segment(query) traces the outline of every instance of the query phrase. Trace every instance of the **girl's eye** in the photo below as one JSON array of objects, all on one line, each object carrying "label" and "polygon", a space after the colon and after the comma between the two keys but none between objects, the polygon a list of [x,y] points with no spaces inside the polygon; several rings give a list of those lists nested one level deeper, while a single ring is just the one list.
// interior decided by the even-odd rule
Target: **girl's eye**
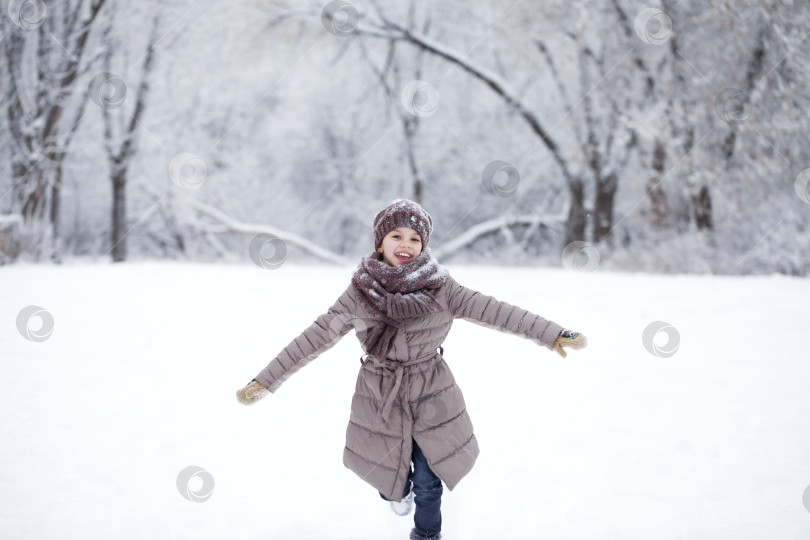
[{"label": "girl's eye", "polygon": [[[421,239],[418,237],[413,237],[411,240],[414,242],[421,243]],[[397,240],[401,238],[401,235],[398,234],[394,234],[390,237]]]}]

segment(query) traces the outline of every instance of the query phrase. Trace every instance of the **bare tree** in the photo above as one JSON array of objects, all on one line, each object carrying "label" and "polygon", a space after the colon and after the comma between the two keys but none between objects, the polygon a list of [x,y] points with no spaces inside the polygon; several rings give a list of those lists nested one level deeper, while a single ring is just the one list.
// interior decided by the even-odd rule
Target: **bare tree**
[{"label": "bare tree", "polygon": [[[575,127],[578,152],[584,157],[594,181],[594,199],[592,207],[591,241],[598,242],[606,238],[613,229],[614,201],[620,172],[626,165],[637,142],[637,136],[634,130],[621,121],[621,117],[631,108],[634,95],[626,88],[621,92],[616,91],[616,84],[612,85],[610,91],[600,93],[599,97],[605,100],[609,106],[597,112],[595,108],[593,90],[599,82],[607,78],[612,68],[606,65],[605,51],[595,52],[582,38],[580,34],[566,32],[569,38],[575,46],[578,56],[580,84],[576,102],[582,103],[582,123],[586,132],[584,138]],[[570,112],[575,109],[563,85],[552,54],[542,40],[537,40],[536,45],[545,58],[562,97],[567,103],[567,108]],[[577,228],[585,226],[585,217],[576,214]],[[571,191],[572,196],[584,197],[580,186]],[[574,206],[584,208],[584,201],[578,201]]]},{"label": "bare tree", "polygon": [[[654,135],[648,155],[650,173],[646,183],[647,194],[650,206],[650,223],[659,228],[669,227],[670,212],[666,193],[663,188],[662,181],[665,175],[666,160],[669,147],[665,131],[657,131]],[[662,77],[659,75],[660,69],[641,53],[637,46],[630,49],[633,64],[642,82],[642,91],[636,104],[636,109],[647,110],[658,105],[661,97],[659,88]],[[609,0],[618,21],[618,27],[622,32],[626,43],[636,40],[634,25],[630,15],[621,6],[618,0]],[[671,93],[664,114],[668,118],[672,118],[673,98]],[[639,144],[639,152],[644,160],[646,152],[643,145]],[[677,128],[672,125],[672,136],[677,137]],[[675,41],[670,41],[672,54],[676,54],[676,48],[672,45]],[[661,61],[665,64],[671,59],[666,57]]]},{"label": "bare tree", "polygon": [[[422,203],[425,180],[418,159],[416,145],[421,116],[405,109],[400,104],[400,96],[399,91],[402,87],[402,73],[407,67],[408,63],[401,61],[397,48],[397,39],[390,39],[387,44],[387,52],[383,67],[376,66],[363,49],[363,55],[375,75],[389,102],[394,104],[394,109],[401,125],[405,142],[405,156],[412,183],[411,198],[418,203]],[[423,52],[420,48],[413,62],[413,76],[408,80],[417,81],[421,80],[421,68]],[[416,25],[415,16],[415,2],[410,2],[408,13],[408,25],[411,29]],[[427,32],[430,26],[429,20],[422,24],[421,33]]]},{"label": "bare tree", "polygon": [[22,249],[40,257],[44,241],[49,241],[58,259],[59,243],[60,194],[63,166],[72,139],[82,118],[88,95],[79,83],[82,75],[94,60],[84,61],[89,36],[106,0],[79,0],[49,4],[47,10],[43,1],[11,2],[8,17],[0,16],[3,34],[0,73],[3,79],[1,103],[4,117],[4,129],[11,151],[12,194],[11,211],[22,215],[24,222],[22,234],[30,236],[23,243]]},{"label": "bare tree", "polygon": [[585,213],[581,195],[583,184],[582,178],[575,174],[561,152],[558,144],[551,136],[533,111],[524,104],[512,87],[497,74],[477,65],[469,59],[447,47],[400,25],[380,15],[381,22],[375,25],[370,25],[370,29],[358,28],[356,34],[384,38],[388,40],[404,41],[432,54],[458,65],[462,69],[488,86],[519,114],[551,154],[561,171],[572,194],[572,202],[569,214],[569,222],[566,234],[566,240],[583,238],[584,234],[584,219]]},{"label": "bare tree", "polygon": [[[91,89],[102,110],[104,130],[104,145],[110,168],[113,198],[112,205],[112,220],[111,249],[113,262],[120,262],[126,260],[126,228],[127,222],[126,199],[127,176],[132,159],[136,153],[139,124],[145,111],[149,89],[149,78],[153,68],[155,53],[154,45],[157,39],[159,23],[155,16],[140,70],[140,79],[135,95],[135,102],[130,112],[126,111],[124,97],[126,86],[121,78],[111,73],[114,47],[110,44],[110,30],[113,24],[112,19],[105,32],[104,41],[108,43],[104,60],[105,72],[94,77]],[[111,87],[112,95],[105,98],[103,95],[105,87]]]},{"label": "bare tree", "polygon": [[[607,76],[604,56],[596,53],[571,33],[580,55],[581,95],[579,101],[584,102],[584,119],[587,129],[586,139],[581,141],[579,151],[588,165],[595,182],[595,191],[593,228],[590,235],[595,242],[604,239],[613,227],[613,204],[618,182],[618,174],[629,158],[631,149],[636,145],[634,133],[625,131],[618,121],[624,107],[628,106],[631,97],[627,96],[620,104],[617,99],[609,99],[611,115],[604,130],[599,129],[590,94],[594,82]],[[357,34],[406,42],[456,65],[485,84],[525,121],[553,158],[568,186],[570,203],[565,236],[565,244],[586,238],[587,212],[584,199],[586,178],[574,165],[534,110],[526,104],[508,82],[485,67],[421,33],[417,33],[390,20],[378,11],[380,22],[370,24],[368,28],[357,28]],[[553,70],[553,63],[544,44],[538,40],[537,46],[545,55]],[[591,75],[591,66],[597,72]]]}]

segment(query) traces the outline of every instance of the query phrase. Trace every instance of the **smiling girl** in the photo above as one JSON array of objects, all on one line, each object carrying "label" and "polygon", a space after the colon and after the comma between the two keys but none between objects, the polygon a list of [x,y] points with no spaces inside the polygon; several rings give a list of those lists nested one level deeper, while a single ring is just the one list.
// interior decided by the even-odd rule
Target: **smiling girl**
[{"label": "smiling girl", "polygon": [[396,199],[383,208],[373,219],[375,251],[360,261],[349,285],[333,306],[273,359],[237,396],[241,403],[252,404],[277,389],[293,373],[327,350],[353,327],[364,351],[352,403],[343,456],[343,464],[375,488],[399,515],[407,515],[415,504],[414,525],[410,539],[441,539],[441,498],[444,484],[451,491],[472,468],[480,451],[462,394],[443,356],[443,343],[456,317],[531,340],[566,357],[563,347],[578,349],[586,345],[585,336],[530,312],[458,284],[430,253],[429,244],[433,218],[418,204],[406,199]]}]

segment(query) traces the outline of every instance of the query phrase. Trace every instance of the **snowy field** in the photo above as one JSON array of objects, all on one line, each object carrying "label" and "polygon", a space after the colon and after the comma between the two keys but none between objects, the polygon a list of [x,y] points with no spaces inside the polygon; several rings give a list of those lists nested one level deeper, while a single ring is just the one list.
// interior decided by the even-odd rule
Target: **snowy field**
[{"label": "snowy field", "polygon": [[[349,282],[351,268],[297,267],[289,263],[274,271],[248,266],[136,263],[112,266],[75,264],[58,267],[20,265],[0,268],[0,534],[5,539],[406,539],[413,517],[397,518],[374,490],[341,465],[344,435],[361,349],[353,333],[293,377],[274,395],[251,407],[240,406],[233,395],[335,300]],[[564,359],[530,342],[458,320],[445,343],[445,357],[465,395],[482,452],[475,468],[442,502],[446,540],[503,538],[561,540],[565,539],[806,540],[810,535],[810,514],[802,498],[810,482],[810,353],[808,347],[810,280],[784,277],[661,276],[448,266],[458,282],[587,333],[591,346]],[[17,327],[18,313],[30,304],[43,307],[54,319],[53,335],[41,343],[24,339]],[[650,354],[641,339],[645,328],[656,321],[667,322],[679,332],[678,350],[666,359]],[[194,494],[214,485],[209,499],[196,503],[181,496],[177,478],[189,465],[207,470],[184,483]],[[663,348],[668,336],[661,332],[653,343]],[[484,376],[493,365],[502,368],[493,376]]]}]

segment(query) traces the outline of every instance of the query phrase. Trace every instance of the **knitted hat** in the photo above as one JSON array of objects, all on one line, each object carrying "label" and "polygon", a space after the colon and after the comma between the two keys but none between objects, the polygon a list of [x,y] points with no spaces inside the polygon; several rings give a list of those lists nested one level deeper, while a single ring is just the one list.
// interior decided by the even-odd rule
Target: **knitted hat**
[{"label": "knitted hat", "polygon": [[392,201],[374,217],[373,229],[375,248],[379,247],[386,234],[397,227],[408,227],[417,231],[421,238],[423,248],[427,246],[432,228],[432,218],[418,203],[404,198],[399,198]]}]

